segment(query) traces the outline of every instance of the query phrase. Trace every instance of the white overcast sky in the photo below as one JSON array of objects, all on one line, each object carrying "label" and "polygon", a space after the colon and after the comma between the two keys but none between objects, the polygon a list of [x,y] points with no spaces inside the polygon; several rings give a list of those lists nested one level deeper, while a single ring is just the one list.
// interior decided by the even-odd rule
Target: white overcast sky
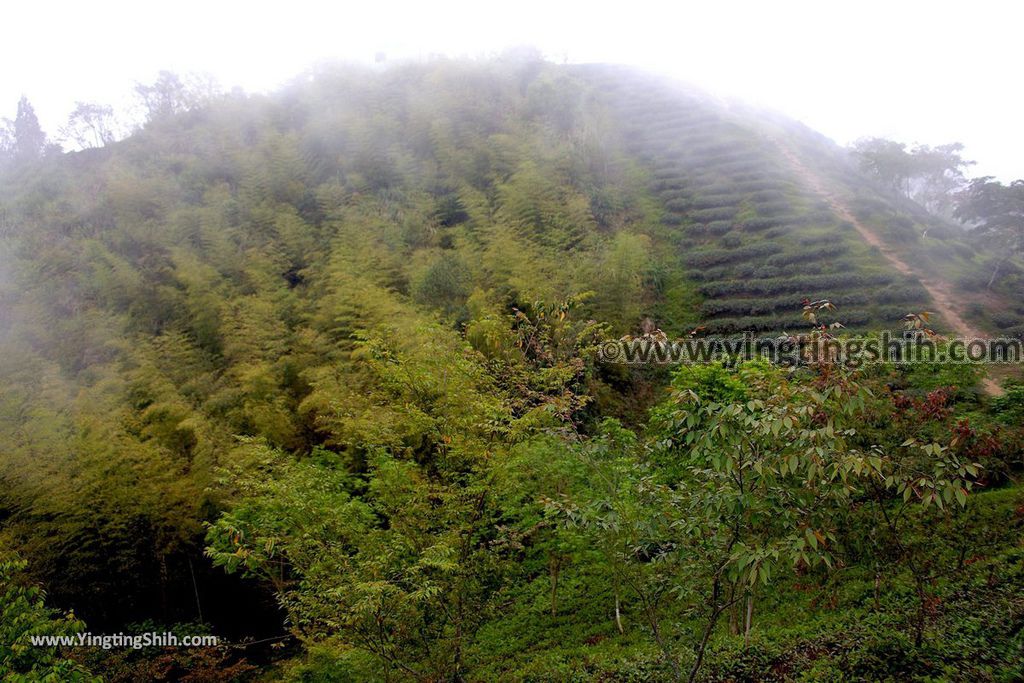
[{"label": "white overcast sky", "polygon": [[238,86],[248,91],[268,91],[322,59],[369,61],[380,51],[391,60],[439,53],[455,56],[487,56],[512,45],[531,44],[556,61],[626,63],[646,67],[789,114],[844,144],[863,136],[877,135],[930,144],[963,141],[968,156],[978,161],[974,174],[993,174],[1004,180],[1024,177],[1024,90],[1021,86],[1023,2],[826,1],[690,2],[511,0],[496,3],[435,0],[342,2],[293,0],[273,3],[206,0],[107,2],[101,0],[61,3],[33,0],[6,5],[0,49],[0,116],[13,117],[17,98],[28,95],[48,132],[55,132],[77,100],[121,103],[137,81],[151,82],[160,69],[209,72],[225,87]]}]

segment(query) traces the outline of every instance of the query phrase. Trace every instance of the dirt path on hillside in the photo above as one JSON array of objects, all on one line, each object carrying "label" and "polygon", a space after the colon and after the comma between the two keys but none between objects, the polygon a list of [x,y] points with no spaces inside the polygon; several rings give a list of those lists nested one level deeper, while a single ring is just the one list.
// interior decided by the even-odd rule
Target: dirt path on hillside
[{"label": "dirt path on hillside", "polygon": [[[935,310],[952,329],[955,335],[969,339],[974,338],[985,339],[989,336],[966,320],[961,313],[965,307],[965,303],[952,289],[950,283],[944,280],[928,277],[905,261],[870,228],[858,220],[843,200],[826,187],[820,176],[808,169],[794,152],[781,142],[774,140],[776,145],[801,180],[812,192],[825,200],[836,215],[842,220],[852,224],[860,236],[870,245],[876,247],[891,265],[900,273],[916,278],[929,293]],[[1003,389],[987,375],[981,379],[982,388],[990,395],[1002,395]]]}]

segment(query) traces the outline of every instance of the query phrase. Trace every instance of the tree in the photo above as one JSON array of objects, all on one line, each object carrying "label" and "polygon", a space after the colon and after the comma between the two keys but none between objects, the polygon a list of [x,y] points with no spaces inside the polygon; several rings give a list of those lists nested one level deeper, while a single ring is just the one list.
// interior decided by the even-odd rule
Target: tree
[{"label": "tree", "polygon": [[411,285],[411,294],[416,301],[441,310],[449,316],[457,313],[471,291],[472,278],[466,263],[459,258],[445,251],[418,273]]},{"label": "tree", "polygon": [[609,323],[614,331],[620,334],[635,331],[642,317],[645,292],[645,276],[650,266],[650,241],[648,236],[619,231],[611,241],[597,266],[598,271],[595,275],[595,311],[600,319]]},{"label": "tree", "polygon": [[[862,402],[858,387],[834,385],[823,390],[808,382],[787,381],[782,371],[757,362],[734,371],[711,367],[702,370],[696,383],[689,382],[689,367],[682,370],[669,399],[655,410],[651,425],[652,441],[640,449],[633,434],[608,421],[599,436],[578,451],[589,467],[589,487],[548,500],[549,509],[560,514],[567,525],[589,534],[595,547],[600,547],[615,578],[638,601],[651,634],[675,680],[696,680],[708,643],[723,613],[745,600],[749,633],[755,588],[766,584],[784,568],[803,568],[822,563],[832,567],[836,520],[854,489],[853,480],[882,466],[877,454],[861,452],[851,444],[848,426]],[[672,602],[699,626],[693,637],[688,671],[663,620]]]},{"label": "tree", "polygon": [[963,171],[975,162],[963,159],[961,155],[964,146],[960,143],[953,143],[931,147],[927,145],[917,145],[908,151],[906,144],[882,138],[871,138],[857,141],[854,145],[854,151],[863,169],[874,175],[893,190],[924,205],[928,210],[938,215],[951,216],[955,195],[967,183]]},{"label": "tree", "polygon": [[1024,180],[1016,180],[1006,185],[989,176],[975,179],[959,196],[955,213],[958,218],[975,225],[974,232],[1000,255],[986,287],[991,288],[1002,266],[1011,258],[1024,252]]},{"label": "tree", "polygon": [[77,102],[75,108],[69,116],[67,124],[60,131],[63,138],[72,142],[79,148],[101,147],[111,143],[116,139],[116,134],[113,107],[93,103]]},{"label": "tree", "polygon": [[611,577],[614,597],[614,620],[619,631],[624,632],[621,616],[621,604],[625,596],[636,600],[650,633],[674,679],[682,680],[682,664],[671,633],[666,633],[664,622],[666,606],[673,596],[693,595],[694,577],[706,575],[707,552],[697,553],[687,516],[680,516],[674,489],[657,481],[653,463],[643,457],[643,449],[635,434],[613,420],[605,420],[596,437],[566,450],[584,466],[583,481],[571,490],[542,497],[547,511],[567,529],[583,535],[590,546],[598,550]]},{"label": "tree", "polygon": [[[923,519],[929,524],[937,526],[941,523],[951,526],[958,521],[958,514],[967,503],[969,494],[981,470],[981,465],[962,456],[954,448],[936,443],[922,443],[914,439],[909,439],[897,448],[892,449],[879,461],[878,476],[869,478],[863,496],[872,503],[873,526],[870,536],[872,542],[890,548],[891,568],[903,566],[911,573],[917,605],[911,621],[915,646],[922,646],[931,587],[937,579],[963,569],[967,552],[974,549],[971,536],[979,530],[960,528],[954,540],[913,529]],[[955,546],[961,551],[958,563],[952,567],[947,565],[940,545]],[[916,515],[909,512],[914,506],[919,508]]]},{"label": "tree", "polygon": [[5,119],[0,122],[0,163],[7,162],[13,158],[14,150],[14,145],[13,126],[11,120]]},{"label": "tree", "polygon": [[450,331],[434,326],[418,326],[394,317],[389,326],[402,324],[402,330],[363,331],[355,353],[358,360],[345,386],[330,386],[317,380],[317,400],[324,399],[323,426],[333,431],[344,456],[318,449],[301,463],[256,442],[246,448],[248,456],[226,482],[238,487],[233,509],[210,528],[208,540],[215,563],[268,578],[286,607],[297,636],[311,641],[339,631],[346,642],[371,654],[387,678],[458,680],[464,676],[465,648],[489,612],[491,598],[501,586],[506,564],[502,553],[493,551],[499,510],[487,464],[493,453],[495,432],[505,430],[509,418],[491,382],[475,363],[479,357]]},{"label": "tree", "polygon": [[147,114],[147,121],[153,121],[192,109],[211,99],[219,91],[212,78],[194,75],[184,80],[176,74],[167,70],[159,72],[156,82],[149,85],[138,83],[135,88],[135,92]]},{"label": "tree", "polygon": [[15,161],[29,161],[40,158],[47,146],[47,138],[39,123],[33,107],[26,97],[22,96],[18,103],[16,116],[13,122],[9,123],[9,139],[10,153]]},{"label": "tree", "polygon": [[915,187],[913,191],[914,198],[934,214],[953,217],[957,194],[968,183],[963,171],[975,162],[964,159],[961,155],[963,148],[962,143],[951,143],[934,147],[923,145],[916,146],[912,151],[911,155],[914,172]]},{"label": "tree", "polygon": [[246,464],[231,473],[230,482],[240,490],[233,509],[209,527],[209,554],[216,565],[267,579],[275,588],[297,636],[311,643],[337,631],[346,641],[374,656],[385,679],[460,680],[464,674],[463,649],[487,614],[488,600],[500,585],[501,557],[490,549],[496,514],[486,483],[466,476],[462,485],[444,483],[420,469],[415,463],[394,458],[381,451],[371,456],[366,480],[344,471],[344,461],[323,450],[307,462],[293,463],[285,455],[255,443]]},{"label": "tree", "polygon": [[877,177],[886,185],[895,192],[901,193],[909,197],[910,191],[908,182],[913,172],[913,164],[905,144],[882,138],[871,138],[857,141],[854,145],[854,153],[859,159],[861,167]]},{"label": "tree", "polygon": [[711,561],[703,577],[705,602],[695,604],[706,625],[697,643],[689,680],[696,678],[709,639],[721,614],[740,599],[746,601],[746,630],[749,634],[755,590],[786,568],[802,569],[823,563],[830,567],[834,564],[835,529],[859,478],[881,468],[879,454],[859,449],[851,439],[856,418],[864,403],[864,388],[841,377],[824,373],[817,379],[787,378],[781,370],[752,362],[733,372],[702,367],[694,383],[687,368],[682,370],[670,397],[654,414],[653,427],[661,437],[658,447],[676,493],[682,529],[689,527]]}]

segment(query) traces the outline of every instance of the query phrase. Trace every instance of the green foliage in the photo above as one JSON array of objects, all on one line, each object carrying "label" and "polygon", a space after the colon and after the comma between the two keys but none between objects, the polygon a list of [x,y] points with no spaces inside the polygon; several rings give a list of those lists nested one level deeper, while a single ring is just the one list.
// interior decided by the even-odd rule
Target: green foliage
[{"label": "green foliage", "polygon": [[[692,391],[703,399],[721,403],[731,403],[740,402],[747,397],[751,387],[748,380],[753,380],[759,375],[763,375],[768,369],[765,365],[751,363],[742,365],[738,371],[719,365],[712,364],[692,366],[684,366],[675,372],[672,381],[672,388],[677,391]],[[654,420],[655,423],[669,418],[665,415],[657,415]]]},{"label": "green foliage", "polygon": [[20,575],[27,563],[7,555],[0,558],[0,677],[13,683],[36,681],[54,682],[98,680],[76,662],[63,656],[57,647],[38,647],[30,644],[29,639],[33,636],[73,636],[84,629],[84,624],[71,614],[62,614],[44,605],[44,594],[40,588],[26,583]]},{"label": "green foliage", "polygon": [[[932,391],[941,387],[953,387],[959,398],[969,399],[974,397],[975,387],[984,370],[979,365],[955,364],[922,363],[917,365],[906,366],[903,373],[907,384],[910,388],[923,392]],[[941,351],[941,344],[937,348]]]},{"label": "green foliage", "polygon": [[976,232],[982,240],[994,246],[999,257],[986,286],[991,288],[995,280],[1012,256],[1019,256],[1024,250],[1024,180],[1017,180],[1005,186],[989,177],[974,179],[967,188],[957,207],[958,218],[977,224]]},{"label": "green foliage", "polygon": [[596,264],[597,272],[593,289],[596,294],[594,301],[594,312],[599,319],[608,323],[614,331],[624,333],[634,330],[640,322],[644,306],[648,299],[647,274],[651,266],[650,249],[650,240],[647,236],[618,232]]},{"label": "green foliage", "polygon": [[855,142],[854,151],[863,169],[874,175],[892,190],[913,198],[939,215],[951,216],[957,192],[967,183],[963,170],[975,162],[965,160],[960,156],[964,146],[958,142],[934,147],[919,145],[908,151],[905,144],[881,138],[871,138]]},{"label": "green foliage", "polygon": [[[787,371],[761,363],[660,369],[602,366],[596,350],[610,336],[667,334],[801,328],[800,299],[831,297],[852,327],[897,321],[928,294],[914,279],[898,275],[785,166],[759,123],[691,94],[609,67],[559,67],[513,53],[492,62],[433,62],[378,70],[324,68],[273,96],[216,96],[167,73],[139,90],[151,118],[137,135],[112,143],[95,120],[102,150],[4,165],[0,194],[0,538],[28,558],[54,604],[67,605],[111,631],[149,619],[188,624],[211,602],[238,622],[243,612],[223,586],[257,585],[275,597],[296,646],[271,653],[267,676],[289,680],[607,680],[853,678],[885,676],[1012,677],[1018,670],[1020,572],[999,570],[998,561],[1015,562],[1018,517],[1007,500],[982,505],[973,485],[1015,477],[1021,436],[1014,389],[989,407],[973,394],[974,370],[876,367],[858,373],[822,364]],[[113,680],[252,676],[252,665],[232,649],[84,655],[79,660]],[[3,576],[5,662],[28,678],[86,675],[55,651],[15,649],[22,629],[81,628],[43,605],[39,591]],[[943,642],[977,654],[988,637],[999,651],[977,666],[937,655]],[[904,207],[849,179],[879,221]],[[834,150],[790,132],[817,162],[843,167]],[[922,223],[916,214],[892,225],[913,236]],[[964,264],[982,256],[942,243]]]},{"label": "green foliage", "polygon": [[[90,671],[103,671],[103,681],[113,683],[133,683],[137,681],[167,681],[171,680],[200,681],[210,680],[239,681],[252,680],[259,668],[245,659],[246,648],[229,646],[157,647],[112,647],[108,649],[97,647],[74,649],[75,660],[86,665]],[[192,623],[178,623],[168,626],[149,621],[126,625],[124,632],[128,634],[163,633],[169,632],[180,638],[210,634],[208,626]]]},{"label": "green foliage", "polygon": [[423,272],[412,280],[412,295],[416,301],[442,310],[449,315],[458,310],[470,293],[472,279],[467,270],[467,266],[462,260],[443,252],[436,260],[424,268]]},{"label": "green foliage", "polygon": [[1004,424],[1017,425],[1024,423],[1024,384],[1014,383],[1007,386],[1004,395],[996,397],[992,400],[992,409],[998,420]]}]

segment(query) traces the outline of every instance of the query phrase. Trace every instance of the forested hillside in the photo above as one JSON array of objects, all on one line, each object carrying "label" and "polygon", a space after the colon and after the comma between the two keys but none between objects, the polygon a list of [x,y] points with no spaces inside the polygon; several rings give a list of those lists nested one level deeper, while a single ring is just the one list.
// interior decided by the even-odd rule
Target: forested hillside
[{"label": "forested hillside", "polygon": [[[1024,269],[860,171],[848,153],[799,124],[620,67],[567,66],[512,56],[487,62],[438,61],[386,68],[324,67],[271,95],[215,95],[189,99],[158,91],[145,126],[126,139],[82,151],[12,160],[0,167],[0,589],[0,672],[114,680],[173,680],[192,670],[199,680],[684,680],[1015,679],[1024,675],[1023,495],[1014,485],[1022,464],[1022,385],[986,397],[976,367],[875,365],[859,371],[818,363],[794,370],[753,362],[734,367],[630,367],[597,362],[600,342],[659,328],[669,335],[803,332],[806,302],[829,300],[819,312],[857,332],[899,328],[907,315],[933,310],[929,286],[942,282],[959,314],[982,331],[1022,332]],[[16,641],[31,629],[130,631],[144,624],[220,634],[234,646],[181,653],[24,650]],[[810,173],[913,269],[901,273],[801,173]],[[938,332],[957,331],[940,317],[930,322]]]}]

